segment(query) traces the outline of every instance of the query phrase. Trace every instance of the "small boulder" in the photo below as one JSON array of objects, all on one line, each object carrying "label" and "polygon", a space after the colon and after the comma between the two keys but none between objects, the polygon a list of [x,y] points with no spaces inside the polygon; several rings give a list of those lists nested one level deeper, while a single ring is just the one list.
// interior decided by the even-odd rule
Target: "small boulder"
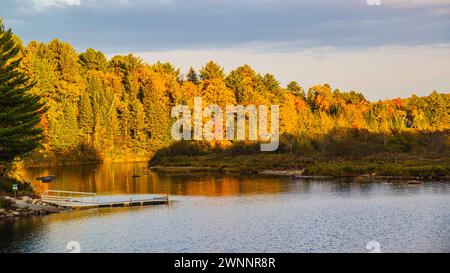
[{"label": "small boulder", "polygon": [[5,199],[5,200],[9,200],[10,202],[14,204],[15,202],[16,204],[16,199],[11,197],[6,196]]}]

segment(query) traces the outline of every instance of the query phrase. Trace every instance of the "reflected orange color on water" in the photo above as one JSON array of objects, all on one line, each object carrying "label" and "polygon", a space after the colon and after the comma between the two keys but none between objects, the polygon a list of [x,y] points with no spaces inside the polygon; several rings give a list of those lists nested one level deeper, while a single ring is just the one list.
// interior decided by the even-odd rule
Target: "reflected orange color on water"
[{"label": "reflected orange color on water", "polygon": [[[287,184],[279,183],[281,179],[277,178],[259,177],[257,183],[255,183],[255,177],[249,177],[233,175],[224,176],[219,174],[163,175],[148,171],[146,167],[146,163],[117,163],[115,164],[95,164],[43,167],[26,169],[22,171],[23,176],[32,182],[34,188],[40,193],[48,189],[53,190],[60,190],[90,192],[105,195],[136,194],[145,194],[149,193],[162,194],[204,196],[234,196],[244,194],[273,193],[285,192]],[[40,176],[46,176],[48,175],[57,175],[57,180],[51,183],[44,183],[34,180]]]},{"label": "reflected orange color on water", "polygon": [[450,184],[444,181],[430,181],[412,185],[405,181],[366,181],[346,179],[314,180],[218,174],[160,175],[147,171],[145,163],[121,163],[26,169],[22,174],[30,181],[42,175],[57,175],[56,181],[49,184],[37,184],[37,187],[62,190],[95,192],[100,195],[149,194],[170,194],[171,201],[168,205],[80,210],[43,217],[16,218],[0,223],[0,252],[67,252],[66,246],[69,241],[80,242],[83,252],[309,252],[366,252],[367,241],[375,239],[383,243],[383,250],[397,252],[448,252]]}]

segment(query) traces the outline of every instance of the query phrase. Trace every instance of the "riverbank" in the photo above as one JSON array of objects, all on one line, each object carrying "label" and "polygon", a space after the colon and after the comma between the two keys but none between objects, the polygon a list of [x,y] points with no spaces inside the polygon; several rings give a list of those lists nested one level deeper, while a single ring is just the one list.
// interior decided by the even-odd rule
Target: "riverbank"
[{"label": "riverbank", "polygon": [[40,199],[35,199],[25,196],[18,199],[6,196],[0,196],[0,220],[3,219],[18,217],[33,216],[39,215],[43,216],[52,213],[57,213],[69,210],[69,209],[48,204],[44,202]]},{"label": "riverbank", "polygon": [[58,160],[50,161],[19,161],[16,165],[17,169],[30,168],[46,167],[55,166],[61,166],[84,165],[94,164],[111,163],[132,163],[147,162],[150,158],[148,155],[147,157],[129,158],[121,158],[106,160],[90,160],[86,161],[76,160],[72,161],[68,160],[56,161]]},{"label": "riverbank", "polygon": [[150,165],[151,170],[161,173],[223,172],[229,173],[257,174],[278,176],[313,177],[331,177],[335,178],[346,177],[352,177],[360,179],[374,179],[378,178],[387,179],[430,180],[439,179],[450,180],[450,159],[440,159],[413,157],[405,155],[380,155],[376,157],[357,159],[342,159],[326,160],[319,158],[300,157],[288,154],[264,154],[229,156],[221,156],[217,154],[189,156],[171,156],[159,158],[158,162]]}]

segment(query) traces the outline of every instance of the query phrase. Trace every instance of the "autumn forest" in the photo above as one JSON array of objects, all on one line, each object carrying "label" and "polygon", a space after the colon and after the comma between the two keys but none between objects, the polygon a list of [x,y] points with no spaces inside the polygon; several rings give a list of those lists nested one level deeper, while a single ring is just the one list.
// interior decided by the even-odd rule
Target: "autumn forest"
[{"label": "autumn forest", "polygon": [[172,64],[159,62],[148,64],[135,55],[115,56],[108,60],[102,52],[92,49],[79,53],[69,44],[56,39],[47,44],[33,41],[26,46],[21,46],[21,56],[20,69],[35,83],[30,92],[40,97],[47,109],[39,124],[44,134],[43,145],[22,159],[29,164],[42,164],[78,162],[147,160],[156,154],[155,162],[164,155],[181,155],[190,156],[219,152],[233,156],[252,154],[252,143],[232,142],[202,143],[174,143],[170,134],[172,120],[170,116],[171,108],[177,104],[192,105],[194,96],[201,96],[205,105],[214,103],[223,106],[227,104],[280,105],[280,132],[281,144],[276,154],[287,154],[291,156],[330,158],[359,158],[380,154],[415,154],[440,158],[448,156],[450,120],[450,94],[433,91],[426,97],[415,97],[369,102],[361,92],[335,89],[328,84],[320,84],[306,89],[294,80],[284,87],[273,74],[260,74],[249,65],[244,65],[226,73],[219,63],[211,61],[197,70],[192,68],[185,75]]},{"label": "autumn forest", "polygon": [[276,272],[300,263],[294,253],[450,253],[450,40],[450,0],[405,1],[363,0],[356,1],[266,0],[108,0],[2,0],[0,6],[0,253],[83,253],[140,253],[146,264],[181,272],[255,270]]}]

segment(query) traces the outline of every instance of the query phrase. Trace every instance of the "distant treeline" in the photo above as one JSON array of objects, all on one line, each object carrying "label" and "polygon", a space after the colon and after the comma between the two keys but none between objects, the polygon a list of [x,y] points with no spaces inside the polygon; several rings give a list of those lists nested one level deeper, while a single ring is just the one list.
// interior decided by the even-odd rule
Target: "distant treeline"
[{"label": "distant treeline", "polygon": [[[193,96],[202,96],[204,106],[213,103],[222,106],[229,104],[249,105],[280,104],[280,130],[282,143],[279,152],[294,153],[318,153],[336,156],[342,155],[376,153],[390,149],[394,152],[412,152],[421,150],[425,153],[449,148],[450,141],[447,129],[450,129],[450,94],[440,94],[434,90],[429,96],[370,102],[359,92],[334,90],[327,84],[314,86],[305,91],[295,80],[283,88],[272,74],[259,74],[246,64],[226,74],[217,63],[210,61],[197,71],[193,68],[184,76],[171,63],[160,63],[148,64],[133,55],[115,56],[108,60],[102,52],[90,49],[80,54],[69,44],[54,39],[49,43],[32,42],[23,48],[21,69],[36,83],[32,92],[41,97],[49,109],[43,117],[41,123],[45,136],[44,146],[24,160],[38,162],[147,159],[159,150],[166,151],[173,143],[170,133],[172,121],[170,115],[172,107],[177,104],[193,105]],[[208,144],[207,149],[229,149],[245,153],[249,148],[241,143],[219,142]],[[184,152],[181,143],[177,151]]]}]

